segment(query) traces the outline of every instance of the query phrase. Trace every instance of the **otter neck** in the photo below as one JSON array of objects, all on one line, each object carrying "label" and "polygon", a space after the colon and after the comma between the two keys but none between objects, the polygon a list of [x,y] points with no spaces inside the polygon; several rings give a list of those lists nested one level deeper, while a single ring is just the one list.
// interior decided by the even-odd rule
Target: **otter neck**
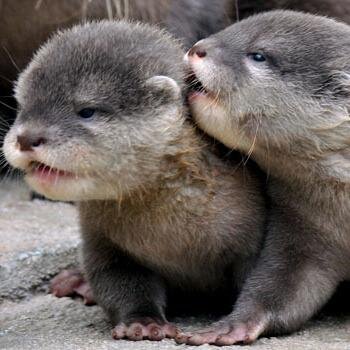
[{"label": "otter neck", "polygon": [[322,158],[314,158],[316,159],[298,157],[290,154],[286,151],[273,150],[257,146],[255,150],[252,152],[251,157],[262,169],[266,173],[268,177],[284,185],[293,189],[299,188],[304,195],[309,197],[313,195],[313,191],[318,194],[320,187],[331,192],[337,193],[340,191],[346,191],[350,189],[350,184],[337,177],[332,175],[327,167],[322,162]]}]

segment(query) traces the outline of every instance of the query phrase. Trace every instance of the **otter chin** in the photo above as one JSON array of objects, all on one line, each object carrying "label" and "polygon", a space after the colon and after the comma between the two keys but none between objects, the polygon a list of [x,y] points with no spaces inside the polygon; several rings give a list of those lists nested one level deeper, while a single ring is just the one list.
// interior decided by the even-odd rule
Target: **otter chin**
[{"label": "otter chin", "polygon": [[72,193],[70,188],[67,192],[67,186],[73,186],[75,184],[71,182],[76,180],[77,176],[73,173],[58,169],[45,164],[39,162],[33,161],[29,163],[28,167],[25,171],[25,179],[28,184],[39,193],[40,193],[51,199],[64,200],[72,200],[72,194],[69,194],[70,199],[65,197],[64,192]]},{"label": "otter chin", "polygon": [[70,201],[80,201],[96,199],[105,199],[111,196],[105,192],[105,196],[101,194],[101,189],[96,188],[93,180],[85,176],[81,176],[76,174],[53,168],[43,164],[35,165],[35,169],[33,169],[26,171],[24,179],[32,189],[48,198],[53,200]]},{"label": "otter chin", "polygon": [[341,281],[350,279],[350,233],[348,223],[350,219],[350,145],[349,141],[350,125],[350,61],[350,26],[325,17],[290,11],[272,11],[247,18],[196,44],[185,56],[186,68],[192,72],[197,86],[202,87],[216,96],[215,102],[205,95],[191,95],[188,100],[193,117],[200,128],[229,147],[240,151],[255,161],[268,175],[267,187],[270,198],[270,207],[265,245],[254,269],[246,281],[232,313],[224,321],[197,333],[182,334],[178,342],[198,345],[205,344],[228,345],[254,342],[260,335],[289,333],[302,327],[330,298]]}]

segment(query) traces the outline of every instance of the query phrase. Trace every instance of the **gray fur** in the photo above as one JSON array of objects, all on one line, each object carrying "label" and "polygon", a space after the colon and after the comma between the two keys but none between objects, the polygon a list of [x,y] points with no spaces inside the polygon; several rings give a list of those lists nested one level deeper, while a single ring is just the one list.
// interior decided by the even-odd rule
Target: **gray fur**
[{"label": "gray fur", "polygon": [[[27,171],[27,181],[36,191],[52,198],[78,201],[84,246],[83,250],[85,270],[95,296],[115,324],[129,324],[146,318],[162,324],[165,320],[166,290],[176,288],[189,292],[193,291],[208,292],[228,288],[233,296],[235,290],[240,289],[257,256],[261,244],[264,221],[264,202],[258,178],[239,162],[219,158],[214,147],[209,146],[188,121],[183,101],[184,82],[183,51],[175,40],[163,32],[147,25],[106,21],[78,26],[57,35],[39,50],[26,70],[21,74],[16,87],[16,97],[21,110],[16,121],[5,140],[4,152],[11,164]],[[43,186],[30,175],[29,162],[34,159],[76,174],[76,180],[59,181],[53,186]],[[39,146],[29,155],[19,151],[15,141],[18,133],[41,133],[47,142]],[[76,113],[85,106],[97,108],[96,116],[91,120],[82,120]]]},{"label": "gray fur", "polygon": [[[191,106],[196,120],[203,129],[232,148],[239,149],[253,158],[268,175],[271,200],[271,209],[268,222],[268,234],[264,249],[255,269],[245,285],[233,313],[224,321],[229,325],[229,334],[216,340],[219,345],[253,341],[262,333],[290,332],[299,328],[324,305],[340,282],[350,277],[350,240],[349,236],[350,204],[349,190],[350,172],[350,117],[349,113],[350,105],[350,26],[326,18],[289,11],[274,11],[248,18],[197,44],[197,48],[207,53],[202,60],[195,56],[190,60],[192,70],[210,94],[195,101]],[[249,54],[257,52],[264,54],[268,59],[264,62],[255,62]],[[196,338],[197,345],[207,341],[203,338]],[[205,106],[211,103],[211,107],[205,111]],[[212,96],[217,96],[214,105]],[[222,333],[216,329],[217,336]]]}]

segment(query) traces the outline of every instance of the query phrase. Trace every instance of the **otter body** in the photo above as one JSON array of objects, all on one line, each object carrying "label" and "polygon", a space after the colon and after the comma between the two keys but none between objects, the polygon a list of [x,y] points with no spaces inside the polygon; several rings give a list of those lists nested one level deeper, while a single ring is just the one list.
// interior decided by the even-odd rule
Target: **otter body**
[{"label": "otter body", "polygon": [[339,283],[350,278],[350,231],[348,223],[350,219],[350,145],[349,141],[350,121],[349,109],[350,105],[350,66],[348,58],[350,53],[350,26],[326,18],[289,11],[276,11],[251,17],[197,44],[188,52],[186,59],[193,74],[202,85],[201,91],[190,94],[191,108],[198,125],[211,135],[232,148],[239,149],[254,159],[268,175],[268,189],[271,200],[266,241],[257,265],[245,284],[233,312],[223,322],[200,334],[179,336],[179,341],[197,345],[209,342],[223,345],[254,341],[260,334],[289,332],[299,328],[317,312],[332,295]]},{"label": "otter body", "polygon": [[12,165],[25,171],[27,181],[34,190],[51,198],[78,202],[82,230],[84,267],[96,301],[103,307],[116,327],[113,332],[114,338],[147,339],[157,340],[175,336],[175,327],[165,322],[166,292],[176,289],[186,293],[198,292],[215,295],[215,291],[228,291],[232,297],[238,292],[255,261],[261,245],[265,215],[265,207],[259,179],[240,161],[219,158],[219,149],[209,145],[188,120],[184,100],[184,69],[182,61],[183,53],[177,42],[163,32],[144,25],[121,22],[102,22],[75,27],[56,36],[41,48],[30,64],[20,77],[16,87],[16,97],[21,110],[4,143],[5,155]]}]

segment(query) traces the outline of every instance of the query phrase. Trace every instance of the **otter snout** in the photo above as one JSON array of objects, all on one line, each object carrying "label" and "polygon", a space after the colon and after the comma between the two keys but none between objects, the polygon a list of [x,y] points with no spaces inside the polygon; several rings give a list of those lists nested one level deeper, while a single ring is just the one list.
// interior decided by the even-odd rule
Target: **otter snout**
[{"label": "otter snout", "polygon": [[33,152],[35,148],[47,143],[47,139],[41,134],[33,133],[23,133],[19,135],[18,134],[16,143],[17,149],[18,147],[21,152]]},{"label": "otter snout", "polygon": [[196,58],[196,57],[200,58],[204,58],[207,54],[206,49],[199,44],[197,44],[191,48],[187,53],[190,58]]},{"label": "otter snout", "polygon": [[199,41],[187,51],[184,57],[184,59],[185,63],[190,64],[190,65],[196,62],[200,63],[201,62],[206,58],[207,58],[209,50],[208,43],[208,39],[203,39]]},{"label": "otter snout", "polygon": [[38,132],[34,134],[30,129],[26,128],[22,125],[14,125],[9,131],[4,139],[3,150],[6,159],[14,168],[18,168],[24,170],[28,168],[28,164],[34,159],[38,149],[40,145],[44,144],[46,140],[43,136],[43,134],[39,134]]}]

